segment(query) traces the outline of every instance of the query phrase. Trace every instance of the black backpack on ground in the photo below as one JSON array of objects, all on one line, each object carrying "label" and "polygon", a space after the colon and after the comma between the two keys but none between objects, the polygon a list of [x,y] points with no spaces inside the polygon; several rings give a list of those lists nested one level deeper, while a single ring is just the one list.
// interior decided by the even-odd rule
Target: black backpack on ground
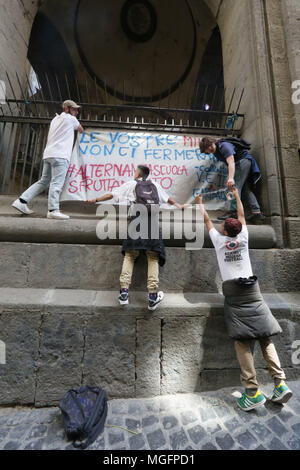
[{"label": "black backpack on ground", "polygon": [[152,182],[151,180],[138,180],[136,184],[135,190],[136,194],[136,203],[138,204],[142,204],[146,206],[148,211],[150,212],[151,210],[151,206],[158,205],[159,205],[159,199],[158,192],[156,187]]},{"label": "black backpack on ground", "polygon": [[60,402],[59,407],[62,413],[65,431],[68,438],[72,440],[74,447],[84,449],[94,442],[98,436],[103,431],[107,413],[107,399],[106,392],[102,389],[98,387],[86,385],[76,390],[69,390]]}]

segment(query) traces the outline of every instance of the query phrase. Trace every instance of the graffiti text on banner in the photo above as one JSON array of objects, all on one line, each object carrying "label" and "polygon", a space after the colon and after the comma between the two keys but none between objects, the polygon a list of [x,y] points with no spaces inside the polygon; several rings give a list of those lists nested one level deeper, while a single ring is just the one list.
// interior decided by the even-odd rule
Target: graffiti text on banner
[{"label": "graffiti text on banner", "polygon": [[214,155],[206,155],[201,153],[199,146],[201,136],[195,136],[138,132],[124,132],[108,130],[88,130],[90,132],[79,135],[73,152],[61,200],[67,200],[71,199],[80,200],[92,199],[106,192],[112,192],[117,188],[134,177],[136,169],[139,164],[145,164],[149,167],[151,179],[160,185],[170,196],[183,203],[191,203],[196,195],[200,193],[211,194],[207,201],[218,208],[223,207],[226,199],[224,192],[227,175],[227,167],[216,159]]}]

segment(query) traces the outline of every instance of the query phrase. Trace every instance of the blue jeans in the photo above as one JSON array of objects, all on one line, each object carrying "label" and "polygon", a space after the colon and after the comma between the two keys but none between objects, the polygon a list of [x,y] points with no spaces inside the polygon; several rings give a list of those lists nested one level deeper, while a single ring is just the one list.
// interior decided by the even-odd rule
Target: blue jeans
[{"label": "blue jeans", "polygon": [[[239,195],[242,200],[247,204],[251,212],[252,213],[256,213],[261,212],[260,206],[258,202],[256,197],[250,188],[247,181],[251,168],[251,162],[248,158],[243,158],[235,163],[235,175],[234,177],[235,185],[238,190]],[[228,202],[227,205],[228,210],[236,212],[237,211],[236,200],[234,199]]]},{"label": "blue jeans", "polygon": [[40,180],[28,188],[20,197],[28,203],[36,196],[41,193],[49,187],[48,202],[48,210],[59,210],[59,201],[60,195],[62,191],[66,176],[68,170],[69,164],[68,160],[63,158],[48,158],[44,160],[43,167],[42,175]]}]

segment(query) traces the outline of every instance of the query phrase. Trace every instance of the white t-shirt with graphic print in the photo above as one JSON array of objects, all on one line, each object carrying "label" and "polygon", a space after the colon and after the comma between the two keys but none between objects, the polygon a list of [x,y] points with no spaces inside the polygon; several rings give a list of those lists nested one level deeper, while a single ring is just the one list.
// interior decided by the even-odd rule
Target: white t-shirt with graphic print
[{"label": "white t-shirt with graphic print", "polygon": [[210,237],[215,248],[222,280],[224,281],[241,277],[247,278],[253,275],[249,254],[248,241],[248,228],[244,224],[240,233],[235,237],[230,237],[222,235],[213,227],[209,232]]}]

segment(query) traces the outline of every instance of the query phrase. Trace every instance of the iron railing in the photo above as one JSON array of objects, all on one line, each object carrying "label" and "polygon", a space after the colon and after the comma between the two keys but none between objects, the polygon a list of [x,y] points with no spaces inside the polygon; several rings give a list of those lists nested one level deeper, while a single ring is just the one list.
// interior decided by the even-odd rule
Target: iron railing
[{"label": "iron railing", "polygon": [[[47,138],[48,125],[55,114],[62,111],[61,105],[63,100],[70,98],[78,102],[81,106],[80,121],[84,127],[101,128],[114,128],[149,131],[219,135],[241,135],[244,118],[239,112],[244,90],[238,93],[235,88],[231,93],[215,86],[197,86],[191,95],[183,99],[179,93],[175,98],[159,99],[154,103],[144,103],[141,90],[141,96],[137,96],[130,102],[121,102],[105,90],[100,92],[96,83],[86,77],[84,85],[75,76],[71,81],[66,75],[62,77],[46,74],[38,79],[39,90],[35,94],[27,74],[22,83],[17,73],[14,79],[15,88],[12,79],[7,73],[7,94],[0,107],[0,194],[18,194],[40,176],[42,168],[42,156]],[[124,82],[124,99],[128,97]],[[230,100],[225,100],[225,96],[230,96]],[[226,112],[224,102],[228,102]]]}]

